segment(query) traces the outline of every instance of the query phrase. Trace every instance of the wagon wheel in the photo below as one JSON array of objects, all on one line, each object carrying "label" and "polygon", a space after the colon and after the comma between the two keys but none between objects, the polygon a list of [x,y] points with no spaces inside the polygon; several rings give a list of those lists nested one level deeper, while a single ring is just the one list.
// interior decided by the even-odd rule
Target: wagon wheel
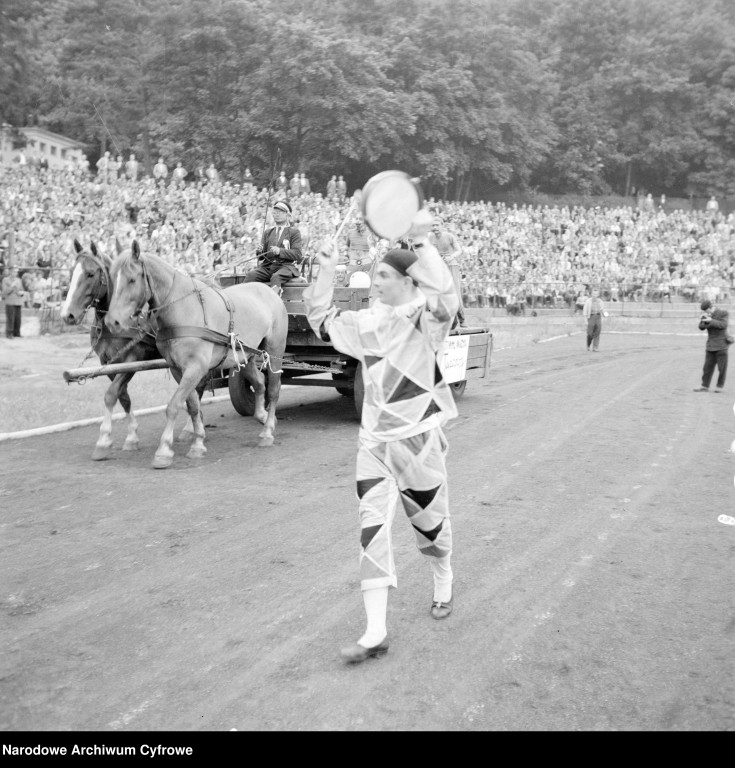
[{"label": "wagon wheel", "polygon": [[[228,387],[231,401],[236,411],[243,416],[253,416],[255,408],[255,395],[251,385],[242,372],[233,371],[228,378]],[[269,403],[269,399],[266,390],[265,407],[267,408]],[[267,372],[265,372],[266,382],[267,388]]]},{"label": "wagon wheel", "polygon": [[364,386],[362,369],[362,365],[360,363],[355,370],[353,397],[355,408],[358,419],[361,419],[364,396]]},{"label": "wagon wheel", "polygon": [[[350,377],[343,373],[332,373],[332,380],[336,382],[343,382],[347,385],[350,380]],[[353,392],[352,388],[348,386],[340,386],[338,385],[335,387],[338,393],[344,396],[351,396]]]},{"label": "wagon wheel", "polygon": [[455,398],[460,398],[464,394],[467,384],[467,380],[460,380],[462,381],[453,382],[449,384],[449,386]]}]

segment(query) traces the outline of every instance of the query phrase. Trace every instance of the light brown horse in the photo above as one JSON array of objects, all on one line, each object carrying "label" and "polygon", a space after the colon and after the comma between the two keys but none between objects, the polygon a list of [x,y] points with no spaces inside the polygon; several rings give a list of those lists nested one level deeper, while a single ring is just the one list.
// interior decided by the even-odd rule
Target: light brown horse
[{"label": "light brown horse", "polygon": [[[165,468],[171,465],[174,455],[172,444],[176,417],[185,403],[191,418],[194,440],[187,455],[195,459],[205,454],[205,432],[195,387],[209,371],[221,366],[231,368],[241,364],[255,394],[254,417],[264,425],[258,445],[262,447],[273,445],[276,422],[276,410],[281,384],[281,370],[288,328],[288,314],[282,301],[269,287],[260,283],[247,283],[219,289],[179,272],[159,257],[141,255],[137,241],[133,241],[130,254],[116,258],[111,267],[113,294],[105,321],[113,334],[128,325],[131,317],[140,317],[145,306],[158,323],[157,347],[169,364],[178,386],[166,409],[167,422],[153,461],[153,468]],[[267,368],[267,391],[268,405],[266,410],[266,379],[260,366]]]},{"label": "light brown horse", "polygon": [[[95,317],[90,332],[91,345],[102,364],[129,362],[159,359],[161,355],[156,346],[153,329],[143,326],[139,329],[125,331],[120,335],[112,335],[103,321],[109,305],[111,290],[109,269],[113,260],[98,250],[94,242],[90,242],[90,250],[86,250],[76,238],[74,244],[77,256],[72,272],[70,286],[61,310],[61,317],[66,324],[77,325],[82,322],[89,308],[95,308]],[[92,457],[96,460],[108,459],[112,445],[112,416],[115,405],[119,401],[127,416],[127,435],[122,450],[135,450],[139,447],[138,428],[127,386],[135,373],[121,373],[109,376],[111,382],[104,395],[105,411]]]}]

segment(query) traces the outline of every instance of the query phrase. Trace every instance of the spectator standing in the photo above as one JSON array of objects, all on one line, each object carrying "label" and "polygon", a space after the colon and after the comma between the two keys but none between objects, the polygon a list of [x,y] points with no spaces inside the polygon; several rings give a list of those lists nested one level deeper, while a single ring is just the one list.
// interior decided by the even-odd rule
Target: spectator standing
[{"label": "spectator standing", "polygon": [[113,161],[108,150],[106,151],[103,156],[99,158],[96,164],[97,173],[97,177],[104,182],[108,182],[110,178],[110,166]]},{"label": "spectator standing", "polygon": [[715,367],[719,370],[715,393],[722,392],[725,384],[728,360],[729,336],[727,332],[729,313],[713,304],[711,300],[705,299],[700,306],[702,313],[698,326],[700,330],[706,330],[708,335],[705,354],[705,360],[702,375],[701,386],[693,391],[708,392]]},{"label": "spectator standing", "polygon": [[250,168],[246,167],[243,177],[243,186],[248,187],[252,187],[254,184],[254,178]]},{"label": "spectator standing", "polygon": [[275,191],[278,196],[284,198],[288,196],[288,181],[284,171],[281,171],[275,183]]},{"label": "spectator standing", "polygon": [[300,195],[301,183],[300,177],[297,171],[289,183],[289,198],[295,198]]},{"label": "spectator standing", "polygon": [[368,271],[372,262],[371,255],[371,238],[360,211],[355,211],[352,222],[348,229],[346,238],[347,258],[348,263],[360,267],[361,271]]},{"label": "spectator standing", "polygon": [[326,197],[328,201],[332,201],[336,197],[337,191],[337,179],[336,175],[332,175],[331,179],[327,182],[326,191]]},{"label": "spectator standing", "polygon": [[299,192],[300,196],[305,196],[310,194],[311,190],[309,181],[306,177],[304,173],[301,173],[300,178],[300,190]]},{"label": "spectator standing", "polygon": [[164,161],[162,157],[159,157],[158,161],[153,168],[153,175],[156,182],[160,184],[164,183],[168,175],[168,168]]},{"label": "spectator standing", "polygon": [[136,158],[135,154],[131,153],[128,160],[125,165],[125,173],[127,178],[132,181],[137,181],[139,170],[139,163]]},{"label": "spectator standing", "polygon": [[706,211],[712,214],[716,214],[719,210],[719,205],[715,195],[711,195],[710,199],[706,205]]},{"label": "spectator standing", "polygon": [[181,188],[184,186],[186,177],[188,175],[188,171],[184,168],[182,162],[177,162],[177,165],[173,172],[172,177],[174,183],[176,187]]},{"label": "spectator standing", "polygon": [[455,235],[444,228],[442,217],[435,216],[432,225],[432,229],[428,237],[429,241],[437,250],[452,274],[458,298],[458,306],[457,317],[460,327],[466,327],[462,295],[460,261],[462,254],[462,248]]},{"label": "spectator standing", "polygon": [[219,174],[213,163],[210,163],[206,171],[206,178],[209,183],[215,183],[219,181]]},{"label": "spectator standing", "polygon": [[337,196],[340,202],[344,202],[347,194],[347,185],[342,175],[340,175],[337,181],[336,186]]},{"label": "spectator standing", "polygon": [[110,177],[112,181],[118,181],[126,178],[125,165],[122,154],[118,154],[115,159],[111,162]]},{"label": "spectator standing", "polygon": [[9,338],[21,337],[21,315],[24,298],[24,289],[16,267],[11,267],[8,274],[3,278],[2,285],[2,298],[5,304],[6,326],[6,337]]}]

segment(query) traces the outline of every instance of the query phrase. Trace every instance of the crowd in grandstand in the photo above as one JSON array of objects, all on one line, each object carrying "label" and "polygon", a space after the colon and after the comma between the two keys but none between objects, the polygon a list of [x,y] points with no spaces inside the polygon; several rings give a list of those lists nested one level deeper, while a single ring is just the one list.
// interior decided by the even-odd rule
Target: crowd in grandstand
[{"label": "crowd in grandstand", "polygon": [[[268,208],[279,196],[288,198],[293,210],[293,222],[302,232],[306,265],[323,238],[334,234],[352,201],[342,181],[334,175],[323,192],[313,191],[301,173],[270,192],[248,181],[242,185],[221,181],[213,165],[192,182],[176,181],[174,173],[151,177],[74,168],[56,170],[27,166],[2,169],[0,208],[0,257],[20,268],[32,304],[63,296],[76,255],[73,245],[75,237],[86,245],[92,239],[102,251],[114,257],[118,243],[127,248],[134,236],[145,253],[157,254],[190,275],[203,276],[235,264],[244,271],[253,266]],[[735,283],[735,215],[725,216],[715,209],[666,211],[662,209],[558,207],[429,200],[429,206],[462,243],[463,288],[467,306],[525,307],[529,305],[577,307],[577,301],[595,285],[604,299],[615,301],[668,300],[677,295],[693,301],[703,298],[726,299]],[[368,236],[369,257],[375,259],[391,244]],[[345,259],[349,258],[349,227],[341,237]]]}]

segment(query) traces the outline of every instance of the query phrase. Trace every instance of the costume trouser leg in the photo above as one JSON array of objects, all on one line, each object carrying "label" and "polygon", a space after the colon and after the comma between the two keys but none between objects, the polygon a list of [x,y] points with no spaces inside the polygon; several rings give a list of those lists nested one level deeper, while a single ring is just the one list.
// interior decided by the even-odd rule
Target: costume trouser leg
[{"label": "costume trouser leg", "polygon": [[447,442],[440,427],[425,433],[398,441],[382,442],[360,440],[357,458],[357,490],[361,531],[360,571],[361,589],[366,590],[397,585],[392,546],[391,529],[399,499],[414,530],[417,547],[422,554],[432,559],[449,557],[452,549],[452,536],[448,505],[448,493],[445,460]]}]

